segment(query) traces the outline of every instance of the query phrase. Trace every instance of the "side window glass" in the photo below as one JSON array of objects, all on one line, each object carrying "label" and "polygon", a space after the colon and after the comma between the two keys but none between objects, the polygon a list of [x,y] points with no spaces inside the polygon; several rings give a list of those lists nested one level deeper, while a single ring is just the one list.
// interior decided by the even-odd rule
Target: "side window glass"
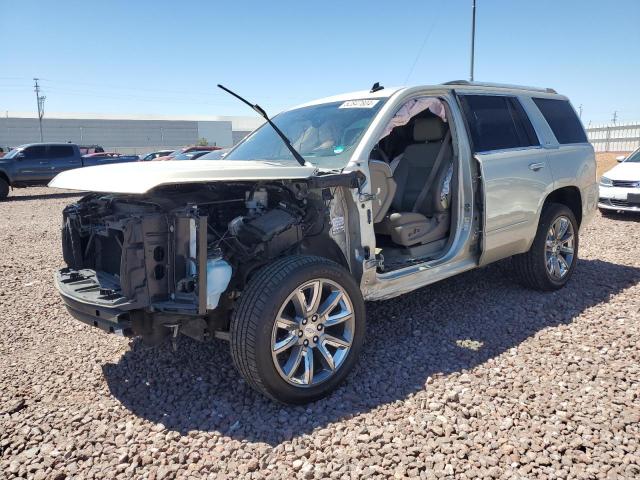
[{"label": "side window glass", "polygon": [[505,96],[481,95],[463,95],[460,100],[468,123],[474,148],[476,152],[535,146],[540,144],[534,129],[529,119],[517,98]]},{"label": "side window glass", "polygon": [[53,145],[49,147],[49,156],[53,159],[64,158],[73,156],[73,147],[69,146],[59,145]]},{"label": "side window glass", "polygon": [[559,99],[541,98],[533,98],[533,101],[541,112],[554,134],[557,140],[560,144],[581,143],[587,143],[587,139],[586,134],[576,113],[568,101]]},{"label": "side window glass", "polygon": [[42,145],[38,145],[34,146],[28,147],[23,151],[25,159],[40,159],[46,157],[46,146]]}]

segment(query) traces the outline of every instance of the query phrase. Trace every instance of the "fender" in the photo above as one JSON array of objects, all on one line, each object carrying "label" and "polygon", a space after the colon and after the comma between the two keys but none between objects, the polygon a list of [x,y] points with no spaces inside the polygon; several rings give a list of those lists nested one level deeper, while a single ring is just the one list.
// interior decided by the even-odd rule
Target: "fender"
[{"label": "fender", "polygon": [[2,169],[0,169],[0,178],[6,180],[10,187],[12,184],[12,180],[6,170]]}]

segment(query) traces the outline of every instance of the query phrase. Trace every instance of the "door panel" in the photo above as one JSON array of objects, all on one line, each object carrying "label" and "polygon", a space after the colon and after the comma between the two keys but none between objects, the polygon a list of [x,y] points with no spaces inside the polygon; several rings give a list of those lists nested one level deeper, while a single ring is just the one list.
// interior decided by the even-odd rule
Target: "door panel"
[{"label": "door panel", "polygon": [[482,237],[483,249],[479,264],[484,264],[528,250],[537,230],[539,214],[544,200],[553,187],[553,175],[549,165],[547,151],[541,146],[541,133],[531,121],[530,115],[523,106],[523,98],[509,93],[477,92],[469,93],[459,92],[460,103],[465,116],[475,156],[480,165],[484,202]]},{"label": "door panel", "polygon": [[551,190],[553,183],[552,171],[549,167],[546,150],[540,147],[522,148],[482,153],[475,155],[481,166],[485,202],[484,215],[484,246],[480,264],[485,264],[511,255],[527,251],[537,229],[539,213],[544,199]]},{"label": "door panel", "polygon": [[80,168],[82,164],[80,157],[76,153],[73,147],[69,145],[51,145],[49,148],[49,156],[51,164],[51,171],[50,173],[52,177],[63,171],[75,168]]},{"label": "door panel", "polygon": [[25,157],[16,160],[16,176],[14,181],[20,183],[43,183],[47,182],[50,176],[50,163],[48,159],[45,145],[35,145],[25,148],[22,153]]}]

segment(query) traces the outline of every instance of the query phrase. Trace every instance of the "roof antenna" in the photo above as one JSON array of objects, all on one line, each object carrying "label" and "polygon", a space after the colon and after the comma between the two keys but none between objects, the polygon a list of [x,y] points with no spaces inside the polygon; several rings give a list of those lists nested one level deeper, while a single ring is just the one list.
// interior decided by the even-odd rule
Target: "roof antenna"
[{"label": "roof antenna", "polygon": [[375,82],[372,87],[370,91],[370,93],[374,93],[384,89],[384,86],[380,85],[380,83],[379,82]]}]

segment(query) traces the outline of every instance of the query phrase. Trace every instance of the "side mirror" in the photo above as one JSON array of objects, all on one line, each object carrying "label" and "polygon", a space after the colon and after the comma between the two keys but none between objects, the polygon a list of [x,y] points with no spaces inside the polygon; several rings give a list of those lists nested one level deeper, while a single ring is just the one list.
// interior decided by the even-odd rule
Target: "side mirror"
[{"label": "side mirror", "polygon": [[624,156],[619,156],[615,158],[617,162],[622,162],[624,161],[626,157]]}]

